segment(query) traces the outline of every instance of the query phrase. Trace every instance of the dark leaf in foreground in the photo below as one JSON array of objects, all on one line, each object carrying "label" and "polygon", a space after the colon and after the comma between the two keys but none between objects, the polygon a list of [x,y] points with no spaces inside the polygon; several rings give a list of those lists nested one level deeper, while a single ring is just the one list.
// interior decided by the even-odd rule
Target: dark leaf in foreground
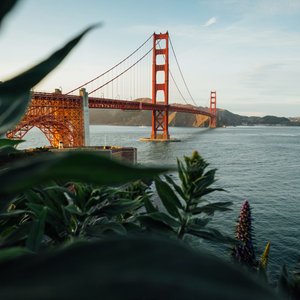
[{"label": "dark leaf in foreground", "polygon": [[7,146],[16,146],[21,143],[25,141],[22,140],[18,140],[4,139],[0,139],[0,148]]},{"label": "dark leaf in foreground", "polygon": [[242,300],[274,300],[278,299],[271,289],[234,265],[213,256],[204,252],[195,252],[179,243],[169,240],[140,238],[117,239],[75,246],[71,248],[35,256],[27,256],[0,265],[0,300],[12,299],[17,300],[51,299],[55,298],[64,299],[116,299],[171,299]]},{"label": "dark leaf in foreground", "polygon": [[33,252],[37,252],[39,250],[40,246],[44,233],[45,225],[47,214],[47,209],[48,208],[44,207],[37,219],[33,221],[31,229],[28,237],[26,243],[27,248]]},{"label": "dark leaf in foreground", "polygon": [[40,157],[16,163],[8,169],[0,170],[0,182],[1,200],[3,201],[7,195],[20,193],[33,186],[44,183],[53,179],[69,180],[92,183],[100,185],[113,185],[137,180],[143,178],[150,179],[162,172],[168,171],[163,168],[139,168],[124,164],[114,160],[109,159],[93,153],[81,152],[68,153],[40,156]]},{"label": "dark leaf in foreground", "polygon": [[17,0],[1,0],[0,3],[0,27],[2,22],[2,21],[5,16],[9,13],[16,4],[19,1]]},{"label": "dark leaf in foreground", "polygon": [[96,26],[91,26],[85,30],[79,35],[66,44],[66,45],[57,51],[48,58],[37,65],[26,71],[16,77],[4,82],[0,84],[0,135],[5,133],[15,125],[21,118],[25,112],[29,103],[31,96],[30,89],[38,83],[49,73],[59,65],[62,61],[87,32],[94,28]]}]

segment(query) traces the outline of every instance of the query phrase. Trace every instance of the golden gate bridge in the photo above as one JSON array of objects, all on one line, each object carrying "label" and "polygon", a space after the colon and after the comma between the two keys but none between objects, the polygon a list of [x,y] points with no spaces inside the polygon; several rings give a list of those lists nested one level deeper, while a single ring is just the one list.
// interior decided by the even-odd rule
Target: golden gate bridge
[{"label": "golden gate bridge", "polygon": [[[152,131],[148,141],[171,141],[169,130],[169,112],[181,112],[204,116],[209,120],[209,126],[215,129],[217,112],[216,101],[216,92],[211,90],[209,107],[205,108],[199,107],[192,96],[182,72],[171,40],[168,32],[164,33],[153,34],[131,54],[108,70],[64,94],[58,89],[53,93],[49,93],[32,91],[30,104],[25,115],[18,125],[7,133],[7,138],[21,139],[34,127],[38,128],[44,133],[52,147],[57,147],[62,143],[67,147],[89,146],[89,109],[115,109],[140,111],[145,110],[152,111]],[[174,56],[183,85],[193,104],[189,104],[174,76],[174,72],[170,68],[170,47]],[[190,105],[170,104],[169,99],[176,99],[176,95],[169,95],[174,90],[178,98]],[[139,94],[149,95],[149,91],[144,90],[148,86],[152,95],[150,101],[137,100]],[[151,56],[152,52],[152,61],[141,66],[142,62]],[[143,75],[146,71],[147,76],[151,75],[151,79]],[[72,93],[80,91],[76,96]],[[170,90],[170,84],[175,88]],[[131,101],[132,95],[136,100]]]}]

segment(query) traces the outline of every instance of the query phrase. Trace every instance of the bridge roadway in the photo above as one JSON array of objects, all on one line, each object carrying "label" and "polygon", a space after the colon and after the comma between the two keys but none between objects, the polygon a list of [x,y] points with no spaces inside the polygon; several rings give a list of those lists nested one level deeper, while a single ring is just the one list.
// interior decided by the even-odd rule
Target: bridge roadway
[{"label": "bridge roadway", "polygon": [[[187,106],[189,107],[173,104],[169,105],[165,105],[159,102],[155,104],[147,102],[134,101],[124,100],[120,100],[104,98],[88,97],[89,104],[89,108],[96,109],[110,109],[133,110],[152,110],[162,111],[166,109],[171,112],[181,112],[186,113],[199,114],[204,115],[209,117],[213,117],[213,115],[209,113],[209,109],[203,109],[191,106]],[[32,92],[32,100],[36,100],[55,101],[56,103],[62,101],[61,104],[62,107],[67,106],[80,106],[82,102],[82,97],[74,95],[67,95],[56,93],[52,93]],[[34,106],[34,101],[30,104]]]}]

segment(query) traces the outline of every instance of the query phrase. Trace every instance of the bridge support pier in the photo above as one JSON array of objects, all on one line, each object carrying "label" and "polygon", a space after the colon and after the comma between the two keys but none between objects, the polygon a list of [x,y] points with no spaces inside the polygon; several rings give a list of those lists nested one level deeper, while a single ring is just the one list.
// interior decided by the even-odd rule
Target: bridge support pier
[{"label": "bridge support pier", "polygon": [[90,126],[89,117],[89,107],[88,98],[88,94],[85,89],[86,88],[81,88],[80,91],[80,95],[82,98],[83,115],[84,135],[84,146],[90,146],[90,135],[89,124]]},{"label": "bridge support pier", "polygon": [[210,98],[210,114],[214,116],[212,117],[210,117],[210,121],[209,126],[211,128],[216,128],[217,126],[217,102],[216,91],[211,91]]}]

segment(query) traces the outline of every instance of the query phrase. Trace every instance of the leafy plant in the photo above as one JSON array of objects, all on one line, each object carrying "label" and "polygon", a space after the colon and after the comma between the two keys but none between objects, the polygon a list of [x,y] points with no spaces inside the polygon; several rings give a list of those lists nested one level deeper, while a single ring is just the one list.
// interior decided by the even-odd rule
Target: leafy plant
[{"label": "leafy plant", "polygon": [[43,187],[31,189],[15,198],[11,203],[8,211],[0,214],[0,226],[3,230],[0,234],[0,247],[25,246],[30,250],[36,252],[41,247],[59,245],[71,241],[75,238],[86,239],[96,238],[99,239],[103,238],[108,234],[119,234],[124,235],[134,227],[134,224],[129,225],[131,219],[143,205],[144,198],[149,196],[146,191],[147,187],[141,182],[134,182],[134,183],[114,188],[110,187],[95,187],[90,184],[76,183],[68,183],[65,187],[54,184]]},{"label": "leafy plant", "polygon": [[203,198],[205,196],[215,191],[223,191],[223,189],[211,187],[215,181],[215,175],[216,169],[206,170],[209,164],[195,151],[191,157],[184,157],[184,162],[177,160],[179,178],[181,182],[181,186],[178,185],[170,175],[166,175],[164,180],[156,178],[155,183],[156,189],[160,199],[166,211],[162,212],[155,207],[148,204],[147,209],[147,214],[143,215],[138,218],[139,222],[149,230],[175,236],[182,240],[186,234],[214,241],[221,242],[233,242],[233,239],[223,235],[217,230],[207,226],[215,212],[220,211],[224,212],[230,209],[231,202],[215,202],[211,203]]}]

